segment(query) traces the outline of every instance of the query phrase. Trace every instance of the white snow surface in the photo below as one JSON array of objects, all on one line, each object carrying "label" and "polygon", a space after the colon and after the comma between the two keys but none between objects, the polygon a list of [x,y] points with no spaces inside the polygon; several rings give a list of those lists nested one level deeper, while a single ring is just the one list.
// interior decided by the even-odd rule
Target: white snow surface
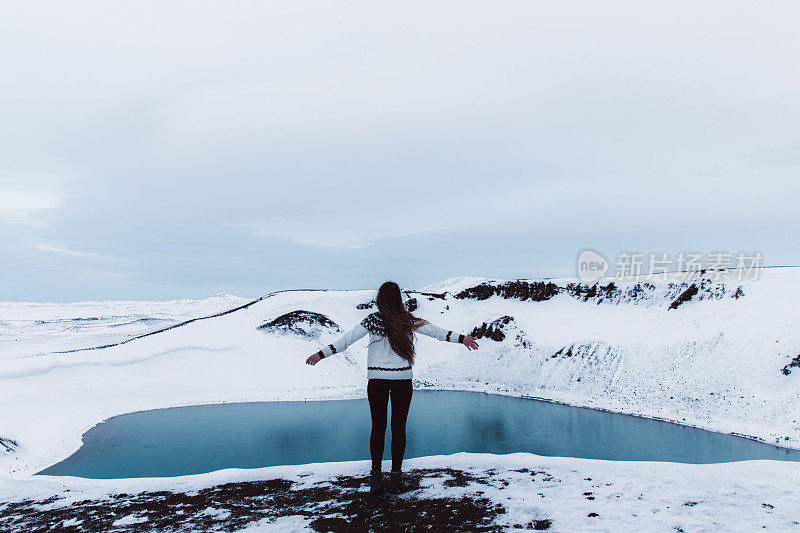
[{"label": "white snow surface", "polygon": [[484,282],[489,282],[493,280],[491,278],[475,277],[459,277],[455,278],[448,278],[448,279],[433,283],[419,289],[422,292],[439,293],[448,292],[455,294],[466,288],[474,286]]},{"label": "white snow surface", "polygon": [[113,343],[144,333],[161,329],[195,317],[204,316],[229,309],[247,302],[248,299],[222,293],[200,300],[184,299],[168,301],[86,301],[66,303],[44,303],[0,301],[0,358],[19,357],[57,351],[78,349]]},{"label": "white snow surface", "polygon": [[[615,282],[621,297],[580,299],[563,290],[576,280],[543,280],[561,287],[562,292],[543,302],[493,296],[484,300],[454,298],[457,293],[478,283],[500,284],[503,280],[453,279],[426,287],[423,292],[449,292],[443,299],[411,292],[420,305],[415,314],[443,327],[464,333],[506,315],[513,317],[501,342],[482,338],[479,352],[420,337],[415,371],[416,387],[475,390],[541,398],[576,405],[665,419],[717,431],[747,435],[781,446],[800,448],[800,367],[785,375],[781,369],[800,354],[800,268],[762,268],[758,280],[704,281],[709,289],[674,309],[668,308],[685,286],[676,275],[660,280]],[[366,339],[312,368],[304,364],[306,357],[339,335],[331,330],[317,339],[258,331],[257,326],[295,309],[322,313],[347,330],[373,310],[355,307],[374,298],[374,291],[299,291],[276,292],[242,309],[100,349],[61,353],[55,352],[122,339],[159,328],[128,329],[122,337],[109,333],[110,325],[51,333],[38,321],[98,317],[163,317],[175,321],[242,305],[243,299],[225,296],[198,302],[41,304],[3,302],[0,307],[0,436],[15,443],[10,452],[0,446],[0,497],[68,484],[106,488],[105,482],[30,476],[79,449],[82,434],[106,418],[130,412],[181,405],[271,400],[336,399],[365,396]],[[566,473],[597,471],[626,480],[630,491],[648,495],[645,500],[624,499],[655,524],[683,510],[675,508],[656,517],[655,511],[688,491],[698,491],[698,499],[741,506],[741,515],[761,527],[761,515],[749,517],[749,507],[763,502],[747,499],[753,483],[780,503],[797,502],[799,472],[797,464],[761,461],[715,465],[649,464],[534,457],[537,464],[555,465]],[[151,487],[180,483],[199,483],[219,478],[207,475],[165,480],[117,481]],[[567,501],[548,500],[564,516],[580,517]],[[472,455],[434,459],[441,463],[468,464]],[[314,465],[314,471],[325,472],[354,466]],[[517,456],[487,456],[482,461],[515,461]],[[263,474],[227,471],[222,477]]]}]

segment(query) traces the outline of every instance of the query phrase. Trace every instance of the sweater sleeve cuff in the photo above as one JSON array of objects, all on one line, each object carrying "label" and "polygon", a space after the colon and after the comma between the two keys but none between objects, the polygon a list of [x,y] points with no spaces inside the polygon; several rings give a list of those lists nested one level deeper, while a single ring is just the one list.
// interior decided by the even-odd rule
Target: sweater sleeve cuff
[{"label": "sweater sleeve cuff", "polygon": [[456,338],[456,334],[451,330],[447,332],[444,340],[448,342],[459,343],[463,343],[463,341],[465,337],[463,334],[459,334]]},{"label": "sweater sleeve cuff", "polygon": [[317,352],[317,356],[318,355],[321,357],[319,358],[324,358],[326,357],[322,350],[321,350]]},{"label": "sweater sleeve cuff", "polygon": [[330,356],[337,353],[337,350],[334,344],[330,344],[321,349],[320,352],[321,353],[323,358],[326,357]]}]

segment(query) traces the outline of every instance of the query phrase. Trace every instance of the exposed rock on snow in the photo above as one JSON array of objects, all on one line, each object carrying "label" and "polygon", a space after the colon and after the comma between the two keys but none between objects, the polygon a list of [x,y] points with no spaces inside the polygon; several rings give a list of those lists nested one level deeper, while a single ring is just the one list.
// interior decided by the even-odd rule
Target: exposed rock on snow
[{"label": "exposed rock on snow", "polygon": [[341,332],[341,328],[332,320],[324,314],[302,310],[297,310],[282,315],[257,327],[257,329],[267,333],[292,334],[299,335],[310,338],[317,339],[326,331],[337,332]]},{"label": "exposed rock on snow", "polygon": [[787,365],[783,367],[782,372],[784,375],[788,375],[792,372],[791,368],[794,367],[800,368],[800,354],[790,361]]},{"label": "exposed rock on snow", "polygon": [[[418,307],[418,302],[416,297],[410,297],[404,301],[405,306],[409,312],[414,312]],[[370,300],[370,301],[357,304],[356,308],[360,310],[372,309],[376,308],[376,304],[374,300]],[[444,295],[427,295],[429,300],[433,300],[435,296],[444,299]],[[406,295],[410,294],[406,291]]]},{"label": "exposed rock on snow", "polygon": [[676,309],[682,304],[692,299],[698,292],[697,285],[693,284],[677,297],[677,299],[670,304],[669,310]]},{"label": "exposed rock on snow", "polygon": [[516,280],[517,281],[494,282],[485,282],[475,286],[466,288],[455,295],[455,298],[462,299],[468,299],[485,300],[496,295],[504,299],[516,299],[524,301],[527,300],[539,302],[547,300],[551,298],[560,292],[560,288],[552,282],[536,281],[530,282],[526,281]]},{"label": "exposed rock on snow", "polygon": [[0,437],[0,456],[9,453],[13,453],[19,445],[15,440],[3,437]]},{"label": "exposed rock on snow", "polygon": [[727,296],[737,299],[745,295],[740,285],[733,291],[723,282],[700,276],[696,281],[672,281],[661,283],[645,281],[618,281],[587,283],[570,282],[561,284],[555,281],[488,281],[462,290],[453,296],[459,299],[487,300],[493,296],[524,301],[543,302],[563,293],[585,302],[616,304],[630,303],[647,306],[662,306],[669,302],[669,309],[674,309],[683,303],[692,299],[697,300],[720,299]]},{"label": "exposed rock on snow", "polygon": [[427,300],[432,301],[438,299],[443,301],[446,297],[446,293],[421,292],[419,294],[427,298]]},{"label": "exposed rock on snow", "polygon": [[551,358],[564,357],[578,357],[582,359],[593,358],[597,358],[599,354],[610,355],[612,352],[612,348],[604,343],[575,343],[561,348],[551,356]]},{"label": "exposed rock on snow", "polygon": [[479,326],[473,329],[469,335],[477,339],[488,338],[498,342],[502,341],[505,337],[505,333],[502,331],[504,327],[513,321],[513,317],[508,316],[504,316],[487,323],[485,322]]}]

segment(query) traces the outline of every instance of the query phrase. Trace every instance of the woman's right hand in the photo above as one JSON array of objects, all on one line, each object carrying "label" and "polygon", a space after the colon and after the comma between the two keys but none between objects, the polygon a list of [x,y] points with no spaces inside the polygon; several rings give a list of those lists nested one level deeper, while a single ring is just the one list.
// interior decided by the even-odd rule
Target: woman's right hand
[{"label": "woman's right hand", "polygon": [[465,336],[463,342],[463,343],[467,348],[469,350],[477,350],[479,346],[475,339],[476,338],[474,338],[470,336]]},{"label": "woman's right hand", "polygon": [[318,363],[321,359],[319,353],[315,353],[309,357],[306,361],[306,365],[307,364],[312,366]]}]

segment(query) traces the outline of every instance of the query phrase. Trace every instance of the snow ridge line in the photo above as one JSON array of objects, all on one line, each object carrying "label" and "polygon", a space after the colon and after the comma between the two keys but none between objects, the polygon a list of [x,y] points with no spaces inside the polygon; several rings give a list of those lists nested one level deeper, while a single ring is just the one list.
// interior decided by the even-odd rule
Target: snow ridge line
[{"label": "snow ridge line", "polygon": [[161,329],[142,334],[137,335],[121,341],[99,346],[80,348],[68,350],[56,351],[37,355],[58,354],[63,354],[102,349],[118,346],[139,339],[152,335],[187,325],[194,322],[223,316],[244,309],[278,294],[288,292],[306,292],[315,291],[326,292],[330,289],[285,289],[269,293],[257,299],[231,309],[205,316],[192,318],[166,327]]},{"label": "snow ridge line", "polygon": [[56,369],[74,368],[84,366],[108,366],[113,367],[131,365],[136,364],[162,356],[185,351],[198,351],[221,352],[235,349],[230,347],[217,349],[200,346],[188,346],[159,352],[148,356],[130,359],[122,361],[87,361],[77,362],[55,363],[39,369],[35,369],[25,372],[0,373],[0,379],[5,379],[31,376],[45,374]]}]

